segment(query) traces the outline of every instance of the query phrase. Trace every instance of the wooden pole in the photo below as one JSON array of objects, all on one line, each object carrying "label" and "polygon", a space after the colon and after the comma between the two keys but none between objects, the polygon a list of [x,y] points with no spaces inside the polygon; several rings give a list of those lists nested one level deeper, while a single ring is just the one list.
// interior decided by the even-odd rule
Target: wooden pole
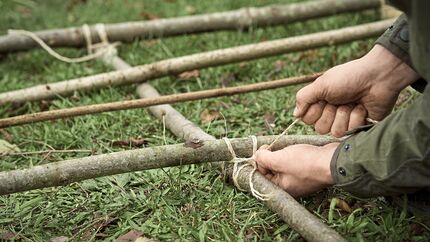
[{"label": "wooden pole", "polygon": [[150,64],[138,66],[129,69],[121,70],[80,78],[36,86],[14,91],[5,92],[0,94],[0,105],[7,103],[33,101],[47,99],[70,94],[76,91],[95,89],[110,86],[137,83],[161,77],[197,69],[251,60],[275,55],[325,46],[344,43],[350,41],[376,36],[382,33],[385,29],[391,25],[394,19],[382,21],[334,30],[288,38],[229,48],[206,52],[164,60]]},{"label": "wooden pole", "polygon": [[[230,11],[199,15],[154,20],[150,21],[141,21],[110,24],[105,24],[105,28],[110,41],[115,41],[130,42],[137,38],[148,38],[163,37],[184,34],[212,31],[227,30],[246,29],[252,27],[266,26],[284,24],[341,13],[357,11],[368,9],[377,8],[380,6],[380,0],[323,0],[302,3],[282,5],[273,5],[265,7],[255,8],[246,8]],[[72,28],[55,29],[35,32],[44,42],[53,47],[72,47],[85,46],[86,44],[82,28],[78,27],[70,27]],[[0,36],[0,53],[27,50],[38,46],[32,39],[26,36],[18,35],[8,35],[4,36]],[[95,26],[91,26],[90,31],[93,43],[100,41]]]},{"label": "wooden pole", "polygon": [[[192,143],[178,144],[145,148],[91,156],[69,160],[54,162],[25,169],[0,172],[0,195],[13,193],[54,186],[60,186],[88,179],[111,175],[173,166],[230,160],[231,156],[224,141],[220,140],[200,141]],[[305,136],[285,136],[277,141],[276,149],[280,149],[288,145],[302,143],[317,145],[322,145],[336,141],[336,139],[324,136]],[[248,138],[240,138],[238,139],[232,139],[231,142],[238,156],[243,157],[248,157],[252,156],[252,140]],[[263,144],[268,144],[275,139],[275,136],[259,136],[258,141],[259,147]]]},{"label": "wooden pole", "polygon": [[48,111],[22,115],[8,118],[0,119],[0,128],[3,128],[18,125],[65,118],[69,118],[79,116],[104,112],[123,110],[146,107],[163,104],[168,104],[194,100],[198,100],[217,97],[234,95],[244,93],[258,91],[273,89],[287,86],[297,84],[307,83],[313,81],[323,73],[318,73],[312,75],[283,79],[240,86],[224,88],[177,94],[142,99],[121,101],[108,103],[98,104],[62,109]]}]

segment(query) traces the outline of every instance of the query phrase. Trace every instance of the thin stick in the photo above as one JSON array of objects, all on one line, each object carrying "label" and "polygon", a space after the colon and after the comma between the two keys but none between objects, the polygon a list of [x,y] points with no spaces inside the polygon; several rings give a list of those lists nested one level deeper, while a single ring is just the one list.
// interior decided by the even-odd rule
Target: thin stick
[{"label": "thin stick", "polygon": [[206,52],[164,60],[150,64],[138,66],[132,68],[64,81],[36,86],[14,91],[5,92],[0,94],[0,104],[40,100],[58,97],[58,96],[71,94],[75,91],[87,90],[100,88],[108,86],[121,85],[136,83],[196,69],[240,62],[292,52],[304,50],[330,45],[338,44],[379,35],[387,28],[391,25],[394,20],[386,20],[377,22],[334,30],[300,36],[252,44]]},{"label": "thin stick", "polygon": [[[280,5],[274,5],[257,8],[243,8],[237,10],[192,16],[188,16],[148,21],[141,21],[110,24],[106,24],[106,30],[109,40],[114,41],[129,42],[139,38],[150,38],[163,37],[191,33],[195,33],[211,31],[245,29],[251,27],[285,24],[339,13],[358,11],[368,9],[380,7],[380,0],[326,0],[324,1],[312,1],[303,3]],[[86,44],[85,37],[81,27],[73,27],[69,28],[48,30],[35,32],[36,35],[51,46],[83,46]],[[38,46],[33,40],[25,36],[13,35],[0,36],[0,52],[6,52],[24,50],[30,49]],[[90,26],[91,41],[94,43],[100,41],[95,26]]]},{"label": "thin stick", "polygon": [[0,120],[0,128],[3,128],[18,125],[58,119],[67,118],[90,114],[105,112],[147,107],[162,104],[168,104],[194,100],[198,100],[223,96],[227,96],[250,92],[273,89],[291,85],[305,83],[313,81],[323,73],[318,73],[312,75],[296,77],[247,85],[233,87],[213,89],[187,93],[175,94],[151,98],[115,102],[99,104],[77,107],[41,112],[1,119]]}]

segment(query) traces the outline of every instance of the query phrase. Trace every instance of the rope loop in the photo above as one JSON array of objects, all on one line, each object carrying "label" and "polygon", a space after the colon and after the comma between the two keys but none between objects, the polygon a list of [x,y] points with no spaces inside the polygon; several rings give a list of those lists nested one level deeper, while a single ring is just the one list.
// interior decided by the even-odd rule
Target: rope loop
[{"label": "rope loop", "polygon": [[49,54],[55,58],[61,61],[68,63],[79,63],[84,62],[95,59],[102,56],[106,54],[116,53],[112,51],[116,51],[115,47],[119,45],[119,42],[109,43],[108,37],[105,28],[104,24],[96,24],[94,27],[98,35],[101,42],[96,44],[92,43],[91,31],[90,27],[85,23],[81,28],[81,32],[84,37],[86,44],[88,55],[80,57],[74,58],[67,57],[60,54],[54,50],[43,40],[38,36],[34,33],[26,30],[19,30],[9,29],[8,32],[9,35],[22,35],[28,37],[32,39],[38,44]]},{"label": "rope loop", "polygon": [[269,200],[271,196],[270,194],[264,194],[256,190],[254,186],[253,177],[257,169],[257,165],[254,159],[254,156],[256,152],[258,147],[257,140],[256,136],[253,135],[249,137],[252,139],[253,149],[253,155],[249,158],[239,158],[236,154],[229,139],[225,137],[223,139],[225,142],[229,151],[232,156],[232,160],[229,162],[233,163],[233,172],[232,177],[234,185],[241,191],[247,191],[242,188],[238,182],[238,180],[240,173],[244,167],[250,166],[253,168],[249,175],[249,181],[250,193],[258,199],[264,201]]}]

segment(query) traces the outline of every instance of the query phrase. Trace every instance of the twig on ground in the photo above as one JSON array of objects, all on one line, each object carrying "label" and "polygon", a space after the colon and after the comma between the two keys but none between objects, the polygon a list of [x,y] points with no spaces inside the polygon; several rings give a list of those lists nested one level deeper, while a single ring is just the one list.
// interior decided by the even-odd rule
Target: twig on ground
[{"label": "twig on ground", "polygon": [[150,98],[123,101],[77,107],[40,112],[12,117],[8,118],[0,119],[0,128],[3,128],[23,124],[74,117],[84,115],[105,112],[114,111],[145,107],[163,104],[175,103],[194,100],[198,100],[223,96],[227,96],[256,91],[268,90],[287,86],[297,84],[307,83],[313,81],[322,74],[318,73],[312,75],[296,77],[252,84],[234,87],[223,88],[178,94],[169,95]]}]

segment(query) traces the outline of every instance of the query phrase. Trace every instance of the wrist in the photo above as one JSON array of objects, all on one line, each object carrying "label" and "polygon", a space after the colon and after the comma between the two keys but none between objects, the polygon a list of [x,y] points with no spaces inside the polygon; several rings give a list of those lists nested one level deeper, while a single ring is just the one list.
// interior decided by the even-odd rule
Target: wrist
[{"label": "wrist", "polygon": [[321,162],[318,163],[321,164],[320,171],[321,178],[321,182],[326,185],[333,185],[334,181],[331,173],[331,169],[330,164],[331,166],[331,161],[337,148],[339,145],[339,143],[331,143],[320,147],[323,151],[321,157],[320,155]]},{"label": "wrist", "polygon": [[381,45],[377,44],[364,56],[361,58],[363,62],[373,70],[375,78],[372,80],[378,80],[384,84],[389,88],[399,92],[406,87],[414,82],[420,78],[417,72],[387,49]]}]

